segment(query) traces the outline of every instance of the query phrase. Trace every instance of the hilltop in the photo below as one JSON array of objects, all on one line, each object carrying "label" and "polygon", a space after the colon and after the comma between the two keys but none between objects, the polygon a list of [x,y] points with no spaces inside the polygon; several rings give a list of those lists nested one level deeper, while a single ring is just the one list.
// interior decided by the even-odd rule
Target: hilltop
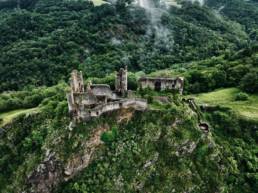
[{"label": "hilltop", "polygon": [[[135,192],[140,191],[163,192],[171,191],[182,192],[188,191],[205,192],[209,190],[214,191],[253,192],[256,186],[255,173],[257,162],[255,147],[257,120],[237,114],[234,101],[234,93],[238,93],[238,89],[229,89],[207,94],[197,95],[198,102],[203,101],[212,104],[204,107],[197,106],[179,93],[166,90],[157,92],[149,89],[138,89],[134,91],[136,96],[148,99],[148,108],[141,112],[134,108],[121,108],[78,122],[71,128],[68,123],[75,120],[68,116],[68,107],[65,96],[67,85],[63,83],[51,88],[41,88],[40,95],[37,89],[30,92],[18,92],[1,95],[12,100],[21,101],[16,104],[30,109],[17,111],[18,115],[11,120],[2,122],[0,150],[1,148],[0,176],[1,192],[75,192]],[[222,100],[216,100],[209,95],[224,95]],[[1,115],[1,117],[16,114],[12,112]],[[6,102],[0,108],[9,107]],[[84,82],[77,82],[80,86]],[[74,97],[79,96],[77,91]],[[256,99],[255,95],[250,101]]]},{"label": "hilltop", "polygon": [[[29,191],[33,187],[36,192],[48,192],[55,187],[56,192],[132,192],[140,191],[163,192],[169,191],[184,192],[190,190],[198,192],[219,191],[242,192],[253,192],[256,186],[255,177],[256,160],[255,155],[255,128],[258,123],[242,119],[229,110],[218,107],[202,112],[203,119],[210,121],[210,133],[203,132],[198,125],[200,114],[190,108],[187,103],[183,102],[181,96],[165,93],[158,93],[147,91],[141,95],[149,99],[150,108],[142,113],[131,109],[121,110],[105,114],[88,122],[83,122],[75,126],[72,131],[68,127],[69,121],[67,105],[62,93],[58,89],[56,94],[41,103],[39,112],[21,115],[2,128],[6,131],[1,136],[1,176],[0,180],[2,192],[12,192]],[[161,94],[169,97],[168,101],[160,100],[157,96]],[[52,173],[52,178],[48,179],[48,172]]]}]

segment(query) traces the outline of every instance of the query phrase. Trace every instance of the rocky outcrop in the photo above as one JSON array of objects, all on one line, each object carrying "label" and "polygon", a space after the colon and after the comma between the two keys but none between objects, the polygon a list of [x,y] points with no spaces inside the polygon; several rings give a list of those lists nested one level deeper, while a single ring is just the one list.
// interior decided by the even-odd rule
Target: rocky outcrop
[{"label": "rocky outcrop", "polygon": [[45,159],[38,166],[31,174],[28,178],[28,182],[31,187],[30,193],[50,193],[53,189],[58,184],[62,181],[62,166],[61,162],[57,159],[55,153],[48,150],[46,153]]},{"label": "rocky outcrop", "polygon": [[28,183],[31,188],[29,192],[32,193],[51,193],[56,186],[63,181],[67,181],[73,177],[89,165],[93,157],[93,155],[98,146],[102,144],[101,137],[102,133],[109,129],[109,125],[105,125],[96,129],[93,133],[90,139],[86,141],[82,146],[83,151],[71,157],[68,162],[64,164],[59,160],[54,152],[50,152],[50,149],[46,153],[45,158],[38,166],[28,177]]},{"label": "rocky outcrop", "polygon": [[102,133],[109,129],[108,125],[103,125],[105,126],[100,127],[93,133],[92,137],[83,144],[83,151],[73,156],[68,162],[65,167],[64,172],[65,175],[64,180],[66,180],[66,181],[70,179],[85,168],[89,165],[93,157],[93,153],[94,153],[97,147],[103,143],[100,138]]}]

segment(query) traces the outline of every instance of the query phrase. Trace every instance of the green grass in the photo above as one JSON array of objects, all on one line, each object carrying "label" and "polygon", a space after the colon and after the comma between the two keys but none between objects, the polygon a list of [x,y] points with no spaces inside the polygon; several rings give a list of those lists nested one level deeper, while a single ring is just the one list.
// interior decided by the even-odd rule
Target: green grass
[{"label": "green grass", "polygon": [[[108,3],[108,2],[101,0],[89,0],[93,2],[94,6],[99,6],[103,4]],[[72,1],[74,0],[70,0],[68,1]],[[1,1],[2,0],[0,0],[0,1]]]},{"label": "green grass", "polygon": [[258,96],[256,95],[249,95],[249,97],[247,101],[235,101],[235,98],[236,94],[240,92],[240,90],[236,88],[228,88],[226,89],[222,89],[216,90],[212,92],[195,95],[193,96],[198,104],[202,104],[204,103],[212,105],[219,105],[231,108],[232,109],[240,115],[244,117],[245,118],[253,120],[258,120]]},{"label": "green grass", "polygon": [[156,77],[175,77],[180,76],[185,77],[189,74],[189,70],[191,71],[196,70],[199,72],[204,74],[207,75],[217,70],[216,67],[210,67],[202,65],[196,62],[190,62],[192,63],[187,63],[175,64],[172,68],[160,70],[158,70],[147,75],[145,76]]},{"label": "green grass", "polygon": [[4,120],[2,121],[4,122],[0,123],[0,125],[4,125],[11,122],[14,118],[22,114],[24,114],[33,113],[38,111],[38,110],[37,106],[36,108],[24,109],[13,110],[8,112],[2,113],[0,114],[0,118]]}]

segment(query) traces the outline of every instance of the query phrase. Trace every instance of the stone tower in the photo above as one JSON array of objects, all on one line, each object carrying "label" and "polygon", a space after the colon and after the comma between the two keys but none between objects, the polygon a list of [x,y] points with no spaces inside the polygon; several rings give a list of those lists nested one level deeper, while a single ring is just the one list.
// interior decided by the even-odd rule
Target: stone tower
[{"label": "stone tower", "polygon": [[121,69],[117,72],[116,77],[115,88],[117,93],[121,94],[123,97],[127,92],[127,66],[124,67],[126,68],[119,68]]},{"label": "stone tower", "polygon": [[80,71],[79,73],[77,70],[73,70],[75,71],[72,71],[70,81],[70,89],[71,87],[70,93],[67,94],[68,106],[70,114],[75,117],[78,116],[79,111],[79,104],[78,97],[75,96],[77,96],[83,93],[84,93],[84,86],[82,72]]},{"label": "stone tower", "polygon": [[71,73],[71,77],[70,84],[71,88],[74,93],[80,93],[84,92],[84,86],[82,73],[81,71],[79,72],[76,70],[75,70]]}]

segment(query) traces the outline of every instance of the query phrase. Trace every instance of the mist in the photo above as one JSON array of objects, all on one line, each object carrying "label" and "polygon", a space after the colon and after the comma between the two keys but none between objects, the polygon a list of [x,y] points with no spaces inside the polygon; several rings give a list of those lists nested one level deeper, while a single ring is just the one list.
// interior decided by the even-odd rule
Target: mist
[{"label": "mist", "polygon": [[166,26],[162,25],[161,20],[162,15],[166,13],[167,13],[167,11],[165,7],[156,6],[152,0],[138,0],[138,5],[146,10],[146,14],[147,13],[150,20],[150,25],[147,31],[147,35],[151,36],[154,35],[155,40],[154,44],[155,48],[158,48],[159,50],[159,47],[166,48],[164,49],[168,50],[172,49],[174,41],[173,40],[173,36],[171,32]]},{"label": "mist", "polygon": [[190,0],[192,3],[197,2],[199,2],[201,6],[204,5],[205,1],[206,0]]}]

